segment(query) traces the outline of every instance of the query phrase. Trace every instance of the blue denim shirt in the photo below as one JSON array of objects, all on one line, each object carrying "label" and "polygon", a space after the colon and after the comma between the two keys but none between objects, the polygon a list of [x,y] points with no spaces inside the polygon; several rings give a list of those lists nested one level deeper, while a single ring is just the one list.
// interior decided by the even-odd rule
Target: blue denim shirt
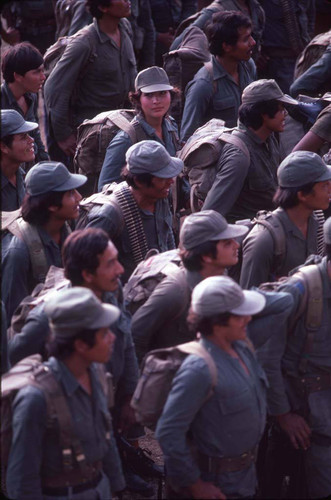
[{"label": "blue denim shirt", "polygon": [[256,480],[255,468],[254,464],[243,470],[215,475],[201,473],[193,459],[186,438],[186,432],[191,429],[194,443],[200,452],[213,457],[235,457],[254,448],[259,443],[265,426],[266,410],[266,379],[263,371],[257,362],[253,354],[243,342],[235,342],[233,346],[248,368],[248,376],[238,360],[232,357],[209,340],[203,338],[200,342],[206,347],[216,364],[218,375],[217,385],[212,396],[205,401],[211,387],[211,374],[205,361],[201,358],[191,354],[184,360],[173,381],[171,390],[156,430],[156,435],[164,452],[167,474],[172,485],[176,488],[185,487],[195,482],[199,477],[212,482],[222,490],[225,495],[235,497],[247,497],[255,494]]},{"label": "blue denim shirt", "polygon": [[188,83],[185,92],[185,103],[182,121],[180,138],[185,141],[192,135],[194,131],[212,118],[216,118],[224,120],[227,127],[233,127],[237,125],[238,111],[241,101],[241,96],[244,89],[247,85],[256,79],[256,70],[255,65],[252,59],[247,62],[241,62],[238,64],[239,80],[239,86],[230,75],[216,59],[214,55],[212,58],[213,72],[213,78],[209,73],[206,67],[202,67],[196,74],[193,80]]},{"label": "blue denim shirt", "polygon": [[25,194],[24,171],[20,166],[16,173],[16,185],[15,187],[1,171],[1,211],[16,211],[21,205]]},{"label": "blue denim shirt", "polygon": [[[8,465],[6,481],[10,498],[22,500],[42,500],[42,478],[51,477],[61,474],[62,468],[62,454],[59,442],[59,433],[56,421],[51,428],[46,427],[47,421],[47,414],[45,397],[40,389],[30,386],[26,386],[18,392],[13,402],[13,436]],[[81,443],[88,464],[103,460],[103,469],[111,482],[114,490],[121,490],[125,484],[117,449],[112,433],[110,440],[106,439],[106,433],[105,416],[109,414],[105,397],[93,364],[89,368],[92,387],[91,397],[79,383],[64,363],[54,358],[50,358],[46,365],[51,369],[63,388],[65,397],[72,417],[72,422],[74,430]]]},{"label": "blue denim shirt", "polygon": [[[130,146],[133,144],[128,134],[123,131],[119,131],[108,146],[100,175],[98,187],[99,191],[101,191],[103,186],[112,182],[121,182],[121,169],[126,165],[125,155]],[[174,144],[174,134],[178,137],[178,128],[173,118],[163,119],[162,128],[163,142],[159,137],[153,127],[147,123],[143,116],[140,114],[135,117],[133,121],[137,121],[140,125],[146,135],[146,140],[152,140],[162,143],[171,156],[175,156],[177,149],[176,144]]]}]

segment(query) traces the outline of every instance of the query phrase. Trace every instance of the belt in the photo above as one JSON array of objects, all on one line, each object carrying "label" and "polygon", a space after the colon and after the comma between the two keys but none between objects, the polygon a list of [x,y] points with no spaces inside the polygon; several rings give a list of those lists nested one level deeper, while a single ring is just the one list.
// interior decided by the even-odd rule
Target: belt
[{"label": "belt", "polygon": [[68,496],[72,494],[80,493],[89,489],[95,488],[101,480],[102,475],[100,471],[97,476],[92,480],[87,482],[72,486],[60,487],[43,487],[42,490],[43,494],[54,496]]},{"label": "belt", "polygon": [[290,377],[290,379],[296,387],[307,394],[331,388],[331,373],[326,372],[314,375],[303,376],[300,378]]},{"label": "belt", "polygon": [[83,471],[77,467],[67,472],[64,472],[55,476],[48,477],[44,477],[42,481],[42,489],[48,489],[53,490],[62,489],[66,490],[70,487],[84,487],[84,489],[89,489],[85,486],[100,480],[102,468],[102,461],[100,460],[93,463],[86,465]]},{"label": "belt", "polygon": [[257,446],[254,449],[244,453],[239,456],[233,457],[211,457],[202,453],[198,452],[198,462],[200,470],[204,472],[216,473],[216,474],[228,472],[233,472],[242,470],[247,468],[256,461],[257,451]]}]

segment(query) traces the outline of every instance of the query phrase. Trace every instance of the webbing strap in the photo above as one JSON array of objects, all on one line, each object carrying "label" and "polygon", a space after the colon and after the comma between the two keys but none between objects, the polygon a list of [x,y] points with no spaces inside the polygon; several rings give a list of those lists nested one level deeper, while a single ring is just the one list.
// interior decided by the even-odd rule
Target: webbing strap
[{"label": "webbing strap", "polygon": [[149,249],[148,246],[145,233],[143,226],[139,208],[128,186],[122,183],[114,190],[114,194],[119,205],[122,211],[124,221],[127,228],[134,261],[136,265],[144,259]]},{"label": "webbing strap", "polygon": [[247,160],[250,161],[250,154],[248,149],[246,145],[243,140],[239,137],[234,135],[230,132],[225,132],[225,131],[220,134],[220,135],[218,139],[227,143],[229,143],[235,146],[243,152],[246,157]]},{"label": "webbing strap", "polygon": [[177,344],[177,349],[184,353],[193,354],[203,358],[206,362],[208,366],[211,375],[212,381],[212,388],[210,392],[211,394],[217,383],[217,377],[218,375],[216,365],[211,355],[203,345],[196,341],[193,341],[178,345]]},{"label": "webbing strap", "polygon": [[[33,225],[31,225],[25,221],[20,217],[17,221],[17,225],[18,231],[21,234],[16,236],[21,237],[26,244],[30,255],[33,277],[38,282],[44,282],[49,267],[47,261],[45,251],[40,237],[37,228]],[[11,231],[15,234],[12,228]]]}]

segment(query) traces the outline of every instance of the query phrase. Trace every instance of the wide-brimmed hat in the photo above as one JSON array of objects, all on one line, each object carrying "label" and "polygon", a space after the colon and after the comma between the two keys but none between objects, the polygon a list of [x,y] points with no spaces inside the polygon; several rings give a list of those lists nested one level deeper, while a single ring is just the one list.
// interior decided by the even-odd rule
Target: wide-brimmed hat
[{"label": "wide-brimmed hat", "polygon": [[248,232],[248,228],[243,225],[237,225],[228,224],[225,218],[217,212],[213,210],[206,210],[194,213],[188,216],[185,220],[180,231],[180,246],[187,250],[191,250],[201,244],[210,241],[217,241],[227,239],[238,238],[243,236]]},{"label": "wide-brimmed hat", "polygon": [[44,161],[38,163],[31,168],[27,174],[25,180],[27,193],[33,196],[39,195],[54,191],[58,192],[62,192],[77,188],[83,185],[87,181],[87,177],[85,175],[77,174],[71,174],[68,170],[65,165],[59,162],[48,161]]},{"label": "wide-brimmed hat", "polygon": [[310,183],[322,182],[324,181],[331,180],[331,166],[326,165],[324,161],[318,154],[308,151],[303,151],[299,150],[291,153],[281,162],[277,171],[278,182],[279,186],[285,188],[300,187]]},{"label": "wide-brimmed hat", "polygon": [[154,66],[143,70],[139,72],[135,80],[135,89],[136,91],[140,90],[145,93],[157,92],[158,91],[171,90],[174,88],[170,84],[168,76],[164,69],[160,67]]},{"label": "wide-brimmed hat", "polygon": [[126,156],[127,168],[131,173],[136,174],[149,173],[156,177],[163,178],[172,178],[177,176],[182,170],[184,165],[181,159],[171,156],[162,144],[156,141],[149,140],[145,140],[132,145],[127,151]]},{"label": "wide-brimmed hat", "polygon": [[277,100],[284,103],[297,105],[299,103],[294,99],[288,95],[284,94],[275,80],[271,79],[261,79],[251,83],[243,90],[242,97],[242,104],[255,104],[262,101]]},{"label": "wide-brimmed hat", "polygon": [[9,109],[7,110],[1,110],[1,138],[11,135],[29,132],[34,130],[38,128],[38,124],[34,122],[26,121],[21,114],[14,110]]},{"label": "wide-brimmed hat", "polygon": [[193,312],[203,317],[209,317],[228,312],[237,315],[243,315],[247,316],[256,314],[264,308],[266,301],[265,297],[258,292],[242,290],[238,284],[230,278],[226,276],[213,276],[205,279],[198,284],[194,289],[192,295],[191,305]]},{"label": "wide-brimmed hat", "polygon": [[45,312],[48,317],[52,331],[56,337],[66,339],[75,336],[79,331],[89,329],[94,330],[110,326],[120,317],[120,310],[116,307],[112,305],[102,303],[90,289],[82,287],[73,287],[54,292],[45,302]]}]

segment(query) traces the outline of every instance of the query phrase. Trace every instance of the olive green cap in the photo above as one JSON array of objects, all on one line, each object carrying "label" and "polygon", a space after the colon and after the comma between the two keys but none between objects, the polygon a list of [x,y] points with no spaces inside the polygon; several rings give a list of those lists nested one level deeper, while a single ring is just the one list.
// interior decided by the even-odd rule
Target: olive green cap
[{"label": "olive green cap", "polygon": [[261,79],[251,83],[243,90],[242,97],[242,104],[255,104],[262,101],[275,100],[285,103],[295,105],[299,102],[287,95],[283,93],[278,85],[275,80],[271,79]]},{"label": "olive green cap", "polygon": [[324,181],[331,180],[331,166],[328,166],[318,154],[308,151],[300,151],[291,152],[281,163],[277,172],[278,182],[279,186],[285,188],[300,187],[310,183],[322,182]]}]

